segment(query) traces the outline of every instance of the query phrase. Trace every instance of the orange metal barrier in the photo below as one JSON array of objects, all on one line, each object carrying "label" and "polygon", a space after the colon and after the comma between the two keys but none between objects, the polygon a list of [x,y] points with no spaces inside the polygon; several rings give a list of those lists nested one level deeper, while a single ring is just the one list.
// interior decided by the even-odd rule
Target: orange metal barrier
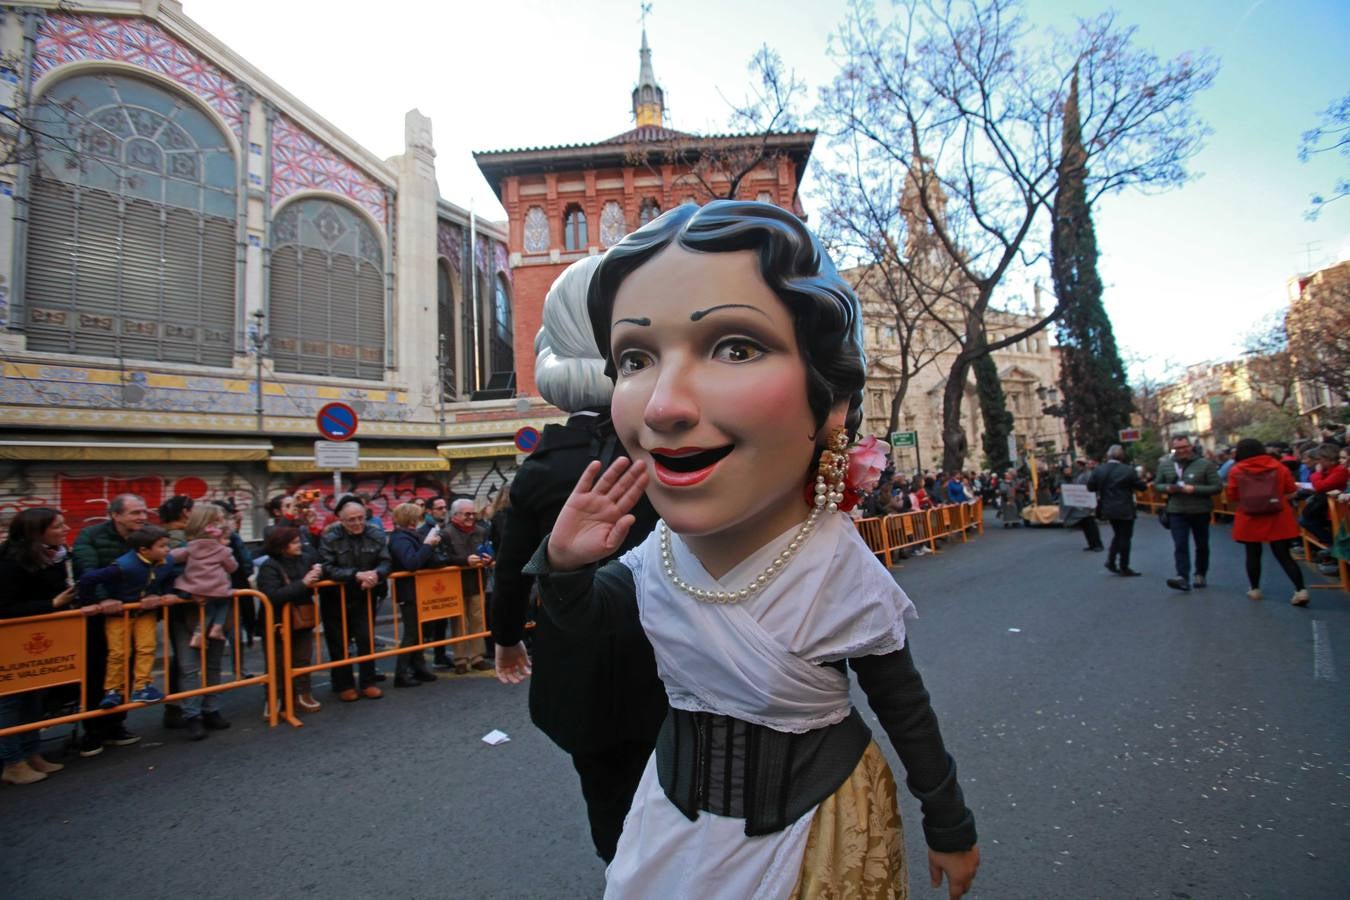
[{"label": "orange metal barrier", "polygon": [[974,528],[977,534],[983,534],[983,500],[977,500],[970,503],[947,505],[927,510],[854,520],[855,525],[869,548],[890,568],[894,563],[894,553],[899,550],[924,544],[937,553],[937,538],[960,533],[963,542],[969,540],[969,532]]},{"label": "orange metal barrier", "polygon": [[[490,630],[485,630],[434,641],[422,641],[406,647],[396,646],[386,650],[375,650],[376,633],[372,589],[361,589],[364,594],[369,638],[368,652],[351,655],[346,598],[339,600],[341,623],[320,622],[315,629],[315,660],[311,665],[295,667],[292,660],[293,631],[289,614],[281,615],[277,627],[280,631],[282,658],[282,676],[278,688],[284,695],[282,717],[295,728],[304,726],[295,713],[295,677],[341,667],[490,637]],[[486,587],[484,574],[491,566],[455,567],[392,573],[388,579],[394,641],[397,646],[401,638],[397,584],[399,580],[413,577],[420,638],[422,625],[441,619],[457,620],[461,631],[467,630],[469,606],[473,604],[482,606],[483,620],[486,624]],[[323,630],[330,627],[341,627],[343,658],[323,660],[324,652],[318,639]],[[478,586],[476,597],[463,597],[461,572],[467,571],[477,572]],[[313,585],[312,599],[318,605],[320,590],[326,588],[344,589],[343,582],[321,581]]]},{"label": "orange metal barrier", "polygon": [[[1307,583],[1308,589],[1337,589],[1350,592],[1350,563],[1342,559],[1336,559],[1338,579],[1336,583]],[[1328,545],[1315,537],[1306,529],[1300,526],[1300,536],[1304,552],[1304,561],[1311,566],[1315,566],[1315,555],[1312,550],[1313,547],[1324,550],[1329,550]],[[1327,504],[1330,527],[1333,537],[1338,534],[1343,526],[1345,513],[1340,509],[1341,505],[1336,498],[1330,497]],[[1296,516],[1301,516],[1302,511],[1301,506],[1296,511]]]},{"label": "orange metal barrier", "polygon": [[[86,687],[86,628],[89,620],[78,608],[44,615],[0,620],[0,694],[19,693],[75,683],[80,685],[80,712],[0,729],[0,735],[20,733],[146,707],[146,703],[128,702],[108,710],[97,708],[97,702],[102,699],[101,685],[92,710]],[[271,659],[273,610],[266,596],[254,590],[235,590],[233,594],[233,679],[214,685],[169,693],[167,661],[171,645],[168,614],[172,606],[192,605],[190,600],[179,600],[164,605],[157,623],[156,658],[161,663],[165,702],[172,702],[191,697],[265,684],[273,726],[277,721],[275,697],[276,683],[272,674],[242,677],[238,607],[240,598],[255,598],[261,601],[266,629],[263,646]],[[131,617],[141,609],[141,603],[125,604],[119,614],[123,618],[126,679],[122,692],[124,697],[130,698],[134,671]],[[201,677],[205,679],[208,639],[199,647]],[[205,608],[198,606],[199,626],[205,632]]]}]

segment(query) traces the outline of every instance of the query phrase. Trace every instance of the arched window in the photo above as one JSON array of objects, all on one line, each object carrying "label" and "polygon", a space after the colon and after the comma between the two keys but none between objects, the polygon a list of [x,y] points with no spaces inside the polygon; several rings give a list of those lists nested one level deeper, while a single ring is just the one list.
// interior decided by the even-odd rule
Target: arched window
[{"label": "arched window", "polygon": [[564,216],[564,250],[571,252],[581,251],[585,250],[588,242],[586,216],[580,206],[573,204],[566,209]]},{"label": "arched window", "polygon": [[768,191],[760,191],[756,197],[757,202],[768,203],[773,203],[773,195]]},{"label": "arched window", "polygon": [[438,363],[440,367],[442,391],[447,398],[457,397],[458,391],[456,368],[456,356],[455,305],[450,266],[442,259],[437,266],[438,336],[438,345],[440,356]]},{"label": "arched window", "polygon": [[644,226],[661,214],[661,210],[659,204],[654,198],[649,198],[644,199],[641,203],[639,211],[639,227]]},{"label": "arched window", "polygon": [[512,373],[514,369],[512,314],[509,290],[505,278],[499,274],[494,280],[494,289],[492,309],[492,325],[490,355],[492,376],[502,373]]},{"label": "arched window", "polygon": [[26,327],[29,349],[110,357],[230,366],[235,346],[236,162],[225,134],[192,101],[148,81],[120,74],[74,75],[55,84],[39,102],[42,126],[34,131],[38,154],[31,184],[30,229],[27,242]]},{"label": "arched window", "polygon": [[524,221],[524,232],[523,236],[524,252],[529,253],[546,253],[549,249],[549,225],[547,217],[543,209],[538,206],[531,206],[527,212]]},{"label": "arched window", "polygon": [[374,231],[363,216],[341,202],[310,197],[287,204],[273,221],[270,290],[270,331],[275,365],[278,371],[379,380],[383,378],[385,365],[385,304],[383,251]]},{"label": "arched window", "polygon": [[601,246],[607,248],[621,241],[626,233],[626,225],[622,208],[618,202],[608,200],[602,208],[600,220],[600,238]]}]

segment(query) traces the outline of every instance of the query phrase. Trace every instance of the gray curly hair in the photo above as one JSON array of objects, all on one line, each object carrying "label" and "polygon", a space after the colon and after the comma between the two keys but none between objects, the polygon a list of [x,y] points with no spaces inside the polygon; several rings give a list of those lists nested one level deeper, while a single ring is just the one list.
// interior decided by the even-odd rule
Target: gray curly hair
[{"label": "gray curly hair", "polygon": [[605,375],[605,360],[597,347],[588,312],[587,297],[590,280],[603,257],[591,256],[575,262],[560,274],[549,289],[544,302],[542,326],[535,338],[535,380],[541,396],[550,403],[567,412],[609,404],[614,383]]}]

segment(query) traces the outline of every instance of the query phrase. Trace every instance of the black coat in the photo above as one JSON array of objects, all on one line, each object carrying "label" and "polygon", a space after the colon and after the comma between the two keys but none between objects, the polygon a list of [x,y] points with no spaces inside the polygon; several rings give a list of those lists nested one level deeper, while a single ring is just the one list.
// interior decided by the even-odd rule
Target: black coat
[{"label": "black coat", "polygon": [[[61,563],[44,566],[36,570],[31,569],[18,559],[7,556],[0,559],[0,584],[4,585],[0,593],[0,618],[15,618],[47,614],[56,611],[52,605],[52,600],[66,589],[66,566]],[[69,608],[79,608],[74,604]]]},{"label": "black coat", "polygon": [[312,597],[312,589],[303,584],[303,578],[318,560],[316,555],[310,547],[302,542],[302,554],[298,557],[269,557],[259,569],[257,577],[257,589],[268,597],[279,622],[283,606],[289,603],[308,600]]},{"label": "black coat", "polygon": [[1146,489],[1148,485],[1139,475],[1133,466],[1114,460],[1109,460],[1093,470],[1086,486],[1098,496],[1101,517],[1110,520],[1123,520],[1137,518],[1135,493]]},{"label": "black coat", "polygon": [[[654,742],[667,710],[666,695],[657,674],[652,648],[642,633],[619,636],[581,636],[561,630],[542,609],[537,609],[532,651],[533,676],[530,680],[531,721],[568,753],[598,752],[622,741]],[[511,487],[511,500],[496,561],[496,586],[491,618],[494,641],[508,646],[523,638],[527,607],[536,607],[531,590],[533,579],[520,572],[551,528],[582,472],[593,459],[609,460],[624,453],[603,416],[573,415],[565,425],[546,425],[538,446],[518,470]],[[642,542],[655,526],[657,515],[644,497],[634,511],[637,520],[619,554]]]}]

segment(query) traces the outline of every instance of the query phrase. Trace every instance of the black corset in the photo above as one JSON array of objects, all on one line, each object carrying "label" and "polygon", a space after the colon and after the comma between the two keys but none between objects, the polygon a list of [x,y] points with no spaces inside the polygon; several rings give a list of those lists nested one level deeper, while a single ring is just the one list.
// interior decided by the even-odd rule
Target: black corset
[{"label": "black corset", "polygon": [[657,775],[667,797],[692,822],[701,811],[746,820],[745,832],[749,837],[781,831],[836,791],[852,773],[872,737],[856,708],[840,723],[800,734],[782,732],[723,715],[671,708],[659,734],[656,747]]}]

